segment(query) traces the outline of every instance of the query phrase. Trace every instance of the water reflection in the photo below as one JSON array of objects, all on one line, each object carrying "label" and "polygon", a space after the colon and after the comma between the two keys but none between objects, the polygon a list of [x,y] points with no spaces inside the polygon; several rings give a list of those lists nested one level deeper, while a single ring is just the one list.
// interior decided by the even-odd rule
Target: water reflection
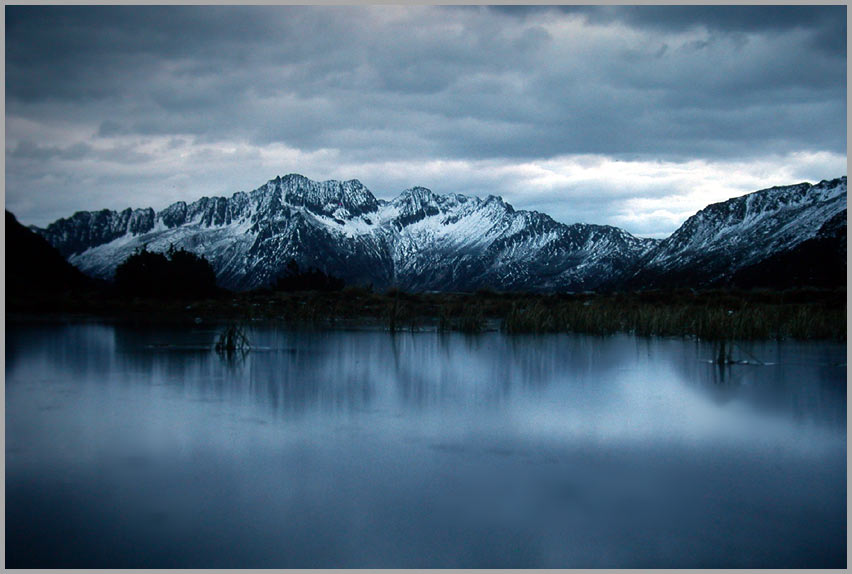
[{"label": "water reflection", "polygon": [[493,407],[546,396],[563,404],[581,400],[586,408],[611,407],[626,379],[632,385],[666,387],[674,375],[681,393],[694,388],[720,406],[739,401],[755,409],[785,409],[791,416],[821,424],[845,424],[845,356],[842,347],[823,344],[767,342],[735,344],[733,353],[750,364],[714,364],[717,349],[713,344],[691,341],[623,337],[463,335],[459,334],[294,332],[257,328],[248,332],[255,349],[238,357],[224,357],[211,352],[218,330],[214,327],[189,329],[92,325],[66,326],[11,329],[7,341],[7,374],[12,385],[18,380],[56,378],[115,385],[164,385],[184,393],[217,397],[251,397],[257,404],[274,411],[355,410],[368,408],[373,404],[417,409]]},{"label": "water reflection", "polygon": [[843,566],[845,559],[846,348],[824,343],[743,343],[733,352],[759,359],[761,364],[714,365],[714,346],[696,341],[626,337],[461,335],[428,333],[296,332],[256,326],[248,331],[253,349],[241,360],[224,360],[212,350],[217,328],[177,329],[98,325],[8,325],[6,370],[7,556],[10,565],[57,567],[728,567]]},{"label": "water reflection", "polygon": [[807,342],[773,342],[739,342],[733,344],[733,364],[720,364],[712,362],[717,350],[712,343],[695,342],[682,350],[674,364],[684,384],[699,389],[713,399],[717,404],[742,403],[757,410],[791,418],[799,423],[808,423],[846,429],[846,379],[845,350],[842,346]]}]

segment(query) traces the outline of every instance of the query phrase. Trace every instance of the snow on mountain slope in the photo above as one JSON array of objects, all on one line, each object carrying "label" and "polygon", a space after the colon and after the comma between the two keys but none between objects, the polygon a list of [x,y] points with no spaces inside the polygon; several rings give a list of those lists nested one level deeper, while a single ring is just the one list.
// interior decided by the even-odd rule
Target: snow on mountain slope
[{"label": "snow on mountain slope", "polygon": [[708,206],[691,217],[676,231],[647,254],[639,263],[630,277],[623,279],[626,284],[634,287],[673,286],[679,285],[690,286],[725,284],[741,269],[755,264],[775,254],[790,250],[816,235],[823,224],[846,209],[846,176],[814,185],[806,183],[762,190]]},{"label": "snow on mountain slope", "polygon": [[775,253],[755,264],[738,269],[731,282],[738,287],[764,287],[783,288],[807,286],[831,288],[846,285],[847,260],[846,210],[844,209],[821,226],[815,236],[800,243],[791,249]]},{"label": "snow on mountain slope", "polygon": [[314,266],[345,279],[349,284],[371,284],[379,288],[394,286],[415,290],[465,290],[487,287],[499,289],[592,289],[622,272],[659,242],[655,240],[637,238],[615,227],[582,224],[564,225],[539,212],[517,211],[498,197],[477,198],[456,194],[440,195],[421,187],[410,188],[391,201],[378,200],[358,180],[316,182],[297,174],[273,179],[254,191],[236,193],[230,197],[202,198],[190,204],[180,201],[157,213],[151,209],[139,210],[80,212],[51,224],[45,229],[36,229],[77,266],[90,275],[110,279],[118,264],[139,248],[161,251],[172,245],[203,255],[214,265],[220,285],[240,290],[269,285],[293,258],[303,267]]},{"label": "snow on mountain slope", "polygon": [[82,271],[97,277],[111,278],[117,266],[140,247],[163,252],[171,245],[203,255],[214,265],[220,285],[234,289],[249,289],[271,284],[293,258],[304,268],[313,266],[340,277],[350,284],[371,284],[378,288],[394,286],[410,290],[471,290],[484,287],[506,290],[572,290],[728,284],[740,269],[752,268],[772,256],[774,261],[801,261],[801,257],[776,258],[815,236],[830,219],[845,228],[846,190],[846,178],[767,189],[708,206],[688,219],[675,233],[663,241],[637,238],[616,227],[585,224],[565,225],[535,211],[518,211],[498,197],[477,198],[456,194],[440,195],[420,186],[406,190],[391,201],[378,200],[358,180],[316,182],[297,174],[275,178],[252,192],[237,192],[229,198],[204,197],[192,203],[178,202],[157,213],[152,208],[78,213],[36,230]]}]

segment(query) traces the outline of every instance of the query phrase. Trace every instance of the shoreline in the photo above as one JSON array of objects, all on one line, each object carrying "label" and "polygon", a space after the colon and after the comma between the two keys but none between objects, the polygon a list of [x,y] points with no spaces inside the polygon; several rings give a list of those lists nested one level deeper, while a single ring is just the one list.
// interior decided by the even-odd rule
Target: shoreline
[{"label": "shoreline", "polygon": [[237,293],[222,292],[214,297],[196,300],[129,298],[107,291],[74,292],[56,296],[36,295],[6,297],[6,322],[61,321],[112,321],[179,325],[241,323],[272,323],[300,328],[340,330],[435,331],[475,333],[498,330],[509,334],[538,333],[633,334],[637,335],[691,337],[711,340],[810,339],[846,340],[846,289],[801,289],[780,291],[686,290],[647,291],[626,293],[571,293],[549,294],[480,292],[472,293],[409,293],[393,290],[380,294],[355,287],[339,291],[319,292],[277,292],[268,290]]}]

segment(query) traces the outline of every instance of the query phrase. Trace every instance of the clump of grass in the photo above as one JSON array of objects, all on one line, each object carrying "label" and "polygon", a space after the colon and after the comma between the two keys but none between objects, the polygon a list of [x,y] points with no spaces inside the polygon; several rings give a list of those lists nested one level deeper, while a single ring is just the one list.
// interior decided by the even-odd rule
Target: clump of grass
[{"label": "clump of grass", "polygon": [[249,340],[242,327],[232,323],[221,332],[215,345],[216,352],[223,354],[232,354],[238,352],[247,352],[251,347]]},{"label": "clump of grass", "polygon": [[486,328],[486,311],[482,302],[475,302],[454,300],[450,300],[440,305],[438,324],[438,331],[458,331],[466,333],[480,333]]},{"label": "clump of grass", "polygon": [[386,325],[389,331],[394,332],[405,329],[413,331],[417,329],[418,324],[422,319],[416,308],[416,301],[412,300],[411,296],[401,297],[399,293],[395,293],[390,301],[386,303],[384,313]]},{"label": "clump of grass", "polygon": [[483,331],[486,323],[483,309],[481,305],[477,304],[471,304],[465,306],[460,316],[454,321],[453,325],[454,329],[466,333],[479,333]]},{"label": "clump of grass", "polygon": [[521,304],[517,303],[513,305],[503,321],[502,327],[505,332],[510,333],[535,333],[552,332],[558,330],[557,325],[557,320],[553,312],[539,302],[531,304]]},{"label": "clump of grass", "polygon": [[727,345],[727,354],[726,351],[726,341],[723,339],[719,341],[717,355],[715,360],[717,364],[722,365],[735,363],[732,359],[732,345]]}]

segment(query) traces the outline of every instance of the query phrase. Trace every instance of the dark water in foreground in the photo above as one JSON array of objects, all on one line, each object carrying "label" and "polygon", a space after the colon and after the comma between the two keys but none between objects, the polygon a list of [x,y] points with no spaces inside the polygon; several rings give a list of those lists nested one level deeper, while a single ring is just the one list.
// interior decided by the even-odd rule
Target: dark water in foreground
[{"label": "dark water in foreground", "polygon": [[823,343],[744,343],[734,349],[734,358],[757,359],[773,365],[712,366],[713,346],[687,341],[628,337],[391,334],[370,332],[292,332],[257,327],[248,334],[257,348],[242,360],[224,361],[209,349],[217,332],[209,326],[190,331],[91,325],[6,325],[6,565],[17,567],[846,567],[846,346]]}]

